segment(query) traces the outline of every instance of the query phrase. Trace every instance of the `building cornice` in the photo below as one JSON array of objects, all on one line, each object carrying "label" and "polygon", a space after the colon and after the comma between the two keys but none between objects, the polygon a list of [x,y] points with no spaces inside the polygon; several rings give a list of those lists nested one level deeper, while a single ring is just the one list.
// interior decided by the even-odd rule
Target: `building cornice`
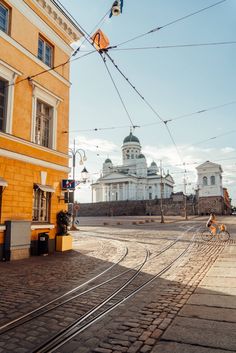
[{"label": "building cornice", "polygon": [[70,172],[70,168],[63,165],[61,165],[54,163],[48,162],[44,160],[42,160],[38,158],[30,157],[27,155],[22,154],[14,152],[0,148],[0,156],[16,160],[26,163],[27,163],[48,168],[55,170],[57,170],[62,172],[69,173]]},{"label": "building cornice", "polygon": [[20,138],[13,135],[0,132],[0,137],[9,140],[31,147],[37,150],[46,152],[63,158],[68,158],[68,155],[65,153],[60,152],[52,149],[46,148],[48,147],[41,146],[37,144]]},{"label": "building cornice", "polygon": [[40,60],[33,54],[19,43],[14,39],[4,32],[0,30],[0,38],[2,37],[4,40],[13,46],[18,50],[25,55],[30,59],[43,68],[43,70],[47,71],[49,72],[47,73],[52,75],[63,83],[67,86],[70,87],[71,85],[70,81],[69,81],[62,76],[54,70],[52,70],[48,71],[48,66],[45,64]]},{"label": "building cornice", "polygon": [[49,19],[58,26],[59,26],[60,30],[67,36],[70,42],[71,43],[79,40],[83,35],[83,34],[77,25],[63,10],[54,0],[32,0]]}]

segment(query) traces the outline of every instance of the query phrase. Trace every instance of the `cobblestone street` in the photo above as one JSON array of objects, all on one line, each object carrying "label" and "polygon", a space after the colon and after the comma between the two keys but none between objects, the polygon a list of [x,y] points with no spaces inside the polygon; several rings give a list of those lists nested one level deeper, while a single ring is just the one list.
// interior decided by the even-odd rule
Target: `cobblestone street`
[{"label": "cobblestone street", "polygon": [[[189,333],[186,327],[195,327],[196,318],[200,317],[197,324],[206,325],[210,319],[216,321],[218,307],[225,307],[232,315],[225,311],[222,320],[228,325],[235,323],[233,311],[236,307],[235,290],[230,284],[236,280],[233,269],[235,256],[235,241],[236,219],[228,217],[219,220],[226,223],[231,234],[231,239],[229,243],[215,241],[203,242],[199,236],[199,229],[204,226],[205,218],[196,218],[185,221],[178,219],[166,219],[166,224],[160,224],[158,217],[151,222],[151,218],[121,221],[114,218],[109,220],[97,219],[97,226],[92,219],[90,224],[84,225],[90,219],[82,219],[80,229],[73,233],[74,240],[72,251],[0,264],[2,281],[1,290],[0,325],[2,329],[0,341],[0,352],[26,353],[40,351],[38,347],[53,335],[84,315],[84,310],[90,310],[90,304],[97,305],[97,301],[110,296],[110,289],[102,286],[100,290],[92,290],[94,282],[88,283],[84,286],[91,295],[87,294],[79,300],[75,300],[17,327],[4,332],[4,327],[9,322],[41,306],[88,281],[103,272],[103,280],[109,282],[109,272],[116,279],[112,286],[113,290],[122,283],[122,276],[128,271],[134,272],[148,253],[148,261],[144,263],[136,280],[131,283],[132,287],[119,297],[120,304],[109,310],[93,323],[84,328],[61,346],[52,351],[78,353],[98,352],[103,353],[134,352],[199,352],[198,347],[202,345],[202,352],[221,352],[224,347],[228,351],[236,351],[236,333],[228,334],[231,343],[224,342],[217,345],[212,338],[207,340],[210,333],[203,337],[202,344],[200,332],[197,338]],[[209,296],[213,307],[211,312],[207,309]],[[145,285],[132,295],[133,289],[145,283]],[[221,260],[231,258],[227,263],[227,276],[225,272],[225,262]],[[224,298],[218,295],[218,290],[222,292],[224,287]],[[172,261],[174,266],[167,268]]]}]

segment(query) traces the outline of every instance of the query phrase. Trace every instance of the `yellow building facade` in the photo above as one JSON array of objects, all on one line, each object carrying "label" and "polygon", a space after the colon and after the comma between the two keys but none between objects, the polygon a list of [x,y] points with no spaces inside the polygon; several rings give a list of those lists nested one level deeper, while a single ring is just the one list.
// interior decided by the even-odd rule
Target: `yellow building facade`
[{"label": "yellow building facade", "polygon": [[62,199],[61,181],[67,177],[69,171],[68,164],[68,134],[64,132],[69,130],[69,64],[59,65],[68,61],[72,53],[71,43],[80,39],[82,35],[79,29],[54,0],[0,0],[0,259],[6,258],[6,249],[10,250],[11,259],[27,257],[37,245],[39,233],[47,232],[49,236],[49,250],[53,251],[55,247],[56,223],[56,216],[59,211],[66,208]]}]

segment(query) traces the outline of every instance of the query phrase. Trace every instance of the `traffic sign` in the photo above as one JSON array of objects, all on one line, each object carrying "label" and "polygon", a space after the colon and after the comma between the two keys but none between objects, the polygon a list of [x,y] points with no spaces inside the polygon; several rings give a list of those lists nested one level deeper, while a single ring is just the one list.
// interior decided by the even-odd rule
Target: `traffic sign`
[{"label": "traffic sign", "polygon": [[78,211],[80,209],[80,205],[78,204],[74,204],[74,210]]},{"label": "traffic sign", "polygon": [[74,190],[76,185],[76,184],[75,180],[71,179],[63,179],[62,182],[62,189],[67,190]]}]

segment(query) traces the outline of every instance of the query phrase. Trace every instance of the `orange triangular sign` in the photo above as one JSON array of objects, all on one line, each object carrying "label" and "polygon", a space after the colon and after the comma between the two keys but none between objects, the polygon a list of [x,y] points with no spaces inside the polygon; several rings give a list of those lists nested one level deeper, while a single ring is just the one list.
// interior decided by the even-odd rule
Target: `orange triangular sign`
[{"label": "orange triangular sign", "polygon": [[109,45],[110,43],[108,38],[99,28],[93,35],[91,38],[94,46],[99,50],[102,49],[106,49]]}]

